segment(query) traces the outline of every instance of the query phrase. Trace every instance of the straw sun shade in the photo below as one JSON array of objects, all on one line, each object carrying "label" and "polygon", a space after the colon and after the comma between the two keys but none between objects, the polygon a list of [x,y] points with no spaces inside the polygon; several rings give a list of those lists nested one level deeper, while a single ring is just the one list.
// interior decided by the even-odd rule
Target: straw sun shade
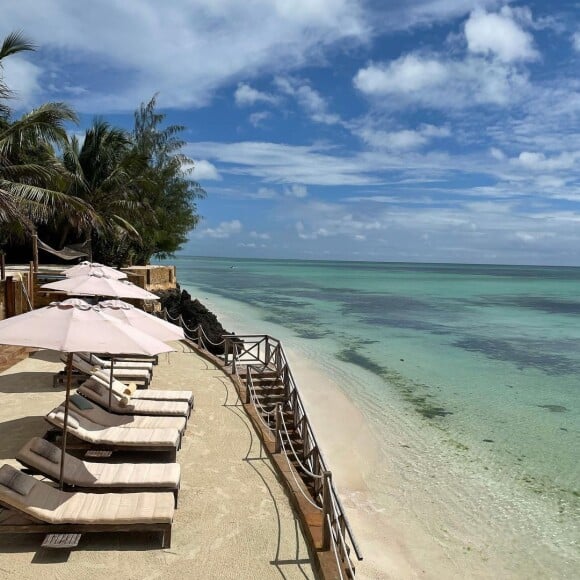
[{"label": "straw sun shade", "polygon": [[43,285],[41,289],[60,291],[72,295],[82,295],[126,298],[148,300],[159,300],[158,296],[139,287],[125,280],[114,279],[103,274],[102,272],[96,270],[91,273],[84,275],[80,275],[67,278],[58,281]]},{"label": "straw sun shade", "polygon": [[183,329],[181,327],[149,314],[138,308],[121,300],[107,300],[99,302],[99,305],[108,316],[114,317],[156,338],[165,342],[176,340],[181,340],[185,338]]},{"label": "straw sun shade", "polygon": [[61,273],[68,277],[83,276],[88,275],[94,272],[99,272],[110,278],[117,279],[126,279],[127,275],[119,270],[96,262],[83,261],[73,267],[65,269]]},{"label": "straw sun shade", "polygon": [[126,353],[141,354],[150,356],[174,350],[169,346],[153,337],[114,318],[106,315],[99,306],[92,306],[80,299],[69,299],[62,302],[55,302],[46,307],[0,321],[0,344],[13,345],[54,350],[69,353],[67,364],[67,378],[61,464],[60,483],[62,489],[71,381],[72,353],[88,351],[112,355]]}]

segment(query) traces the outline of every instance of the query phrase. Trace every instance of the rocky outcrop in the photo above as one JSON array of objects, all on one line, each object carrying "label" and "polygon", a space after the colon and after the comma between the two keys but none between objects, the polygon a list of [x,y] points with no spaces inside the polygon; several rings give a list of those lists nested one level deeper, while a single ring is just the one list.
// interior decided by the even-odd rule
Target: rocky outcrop
[{"label": "rocky outcrop", "polygon": [[[176,289],[158,292],[161,302],[161,307],[167,309],[167,311],[172,318],[176,318],[181,315],[186,326],[190,329],[195,329],[200,323],[208,339],[214,343],[221,343],[223,334],[232,334],[223,328],[216,316],[197,299],[192,300],[191,295],[185,290],[181,290],[178,284]],[[207,349],[213,354],[219,355],[224,353],[224,348],[223,344],[216,346],[206,342]]]}]

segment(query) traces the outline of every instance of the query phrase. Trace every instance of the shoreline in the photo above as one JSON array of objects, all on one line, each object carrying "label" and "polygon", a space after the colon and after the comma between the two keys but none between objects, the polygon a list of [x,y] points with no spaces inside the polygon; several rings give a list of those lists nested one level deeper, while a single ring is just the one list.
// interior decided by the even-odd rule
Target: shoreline
[{"label": "shoreline", "polygon": [[[336,377],[336,369],[326,368],[299,346],[300,339],[288,341],[273,330],[284,328],[276,324],[260,320],[258,309],[244,305],[245,316],[230,314],[239,310],[239,303],[216,295],[210,298],[190,284],[185,287],[216,314],[223,325],[241,334],[256,332],[257,328],[244,328],[249,321],[258,322],[262,333],[273,334],[282,339],[322,449],[334,474],[337,486],[365,559],[357,565],[357,576],[363,578],[466,578],[483,578],[491,576],[549,578],[555,571],[550,567],[554,559],[549,538],[551,530],[534,530],[533,509],[522,519],[511,520],[528,500],[523,493],[513,493],[485,473],[458,448],[449,450],[449,435],[435,427],[427,427],[395,401],[384,412],[388,425],[373,424],[350,396],[345,386],[349,381],[360,380],[361,370],[356,368],[356,376]],[[573,570],[574,550],[570,548],[568,562]],[[510,541],[505,545],[497,545],[505,537]],[[456,486],[459,480],[465,481],[465,486]],[[542,508],[539,503],[529,508]]]}]

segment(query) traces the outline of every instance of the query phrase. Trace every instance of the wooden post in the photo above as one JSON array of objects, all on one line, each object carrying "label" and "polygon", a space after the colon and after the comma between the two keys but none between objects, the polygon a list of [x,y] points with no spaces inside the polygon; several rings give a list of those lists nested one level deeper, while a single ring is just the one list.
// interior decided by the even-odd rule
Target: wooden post
[{"label": "wooden post", "polygon": [[251,400],[251,391],[250,386],[252,383],[251,369],[250,365],[246,365],[246,393],[245,402],[246,404],[250,404]]},{"label": "wooden post", "polygon": [[264,362],[266,366],[269,365],[270,361],[271,349],[270,345],[269,336],[266,336],[265,341],[265,355]]},{"label": "wooden post", "polygon": [[16,306],[15,299],[16,301],[14,280],[12,276],[5,277],[5,317],[8,318],[14,316],[16,313]]},{"label": "wooden post", "polygon": [[200,348],[202,348],[203,332],[203,330],[201,324],[198,324],[196,331],[197,331],[197,343]]},{"label": "wooden post", "polygon": [[229,357],[230,343],[230,339],[226,337],[224,339],[224,361],[225,365],[228,365]]},{"label": "wooden post", "polygon": [[275,453],[280,453],[282,448],[282,408],[281,404],[276,405],[275,426]]},{"label": "wooden post", "polygon": [[3,280],[5,279],[5,254],[2,252],[0,252],[0,279]]},{"label": "wooden post", "polygon": [[32,244],[33,264],[34,272],[37,273],[38,271],[39,262],[38,251],[38,236],[35,232],[32,236]]},{"label": "wooden post", "polygon": [[34,282],[35,278],[34,263],[30,261],[29,265],[28,284],[28,293],[30,304],[31,311],[34,308]]},{"label": "wooden post", "polygon": [[322,550],[330,550],[331,542],[331,528],[328,522],[328,517],[331,513],[332,502],[331,497],[331,491],[332,475],[330,471],[325,471],[323,475],[323,533]]}]

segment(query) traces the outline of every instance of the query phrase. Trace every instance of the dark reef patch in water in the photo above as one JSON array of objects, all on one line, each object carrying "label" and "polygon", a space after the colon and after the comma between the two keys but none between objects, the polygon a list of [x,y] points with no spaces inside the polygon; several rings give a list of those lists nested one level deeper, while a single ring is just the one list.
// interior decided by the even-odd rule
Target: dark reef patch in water
[{"label": "dark reef patch in water", "polygon": [[572,374],[580,372],[580,364],[565,356],[546,352],[546,341],[536,341],[519,339],[518,341],[512,341],[496,338],[475,337],[471,336],[454,341],[453,346],[472,352],[479,352],[492,359],[515,363],[520,369],[527,368],[534,368],[552,375]]},{"label": "dark reef patch in water", "polygon": [[339,352],[336,356],[341,361],[356,365],[366,370],[375,374],[392,385],[400,392],[403,399],[412,405],[415,411],[425,418],[429,419],[442,418],[454,413],[427,400],[434,397],[430,394],[423,394],[417,391],[430,388],[429,386],[412,382],[396,371],[380,365],[376,363],[369,358],[361,354],[354,348],[346,348]]},{"label": "dark reef patch in water", "polygon": [[560,314],[580,316],[580,301],[574,300],[569,300],[539,296],[490,295],[483,295],[477,299],[466,301],[466,303],[478,306],[489,307],[515,307],[535,310],[551,314]]},{"label": "dark reef patch in water", "polygon": [[560,405],[550,404],[545,404],[543,405],[537,405],[537,407],[546,409],[554,413],[563,413],[569,411],[569,409],[564,406]]}]

